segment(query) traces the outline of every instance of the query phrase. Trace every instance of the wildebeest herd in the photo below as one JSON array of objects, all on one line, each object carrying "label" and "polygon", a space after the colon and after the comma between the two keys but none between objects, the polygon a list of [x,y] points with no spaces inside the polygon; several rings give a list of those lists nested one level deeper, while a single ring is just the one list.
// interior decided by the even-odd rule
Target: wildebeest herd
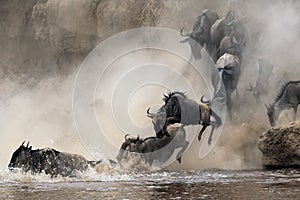
[{"label": "wildebeest herd", "polygon": [[[131,152],[139,153],[144,161],[151,166],[155,161],[166,162],[172,155],[177,147],[182,149],[176,155],[177,162],[181,163],[181,156],[190,143],[186,139],[186,133],[183,126],[194,125],[203,125],[198,135],[198,140],[201,140],[202,134],[208,126],[213,126],[207,143],[211,143],[213,131],[223,123],[216,111],[212,110],[211,106],[215,101],[226,102],[229,119],[232,119],[232,101],[231,96],[234,91],[238,94],[237,87],[242,69],[241,68],[243,57],[243,49],[247,43],[247,35],[245,26],[248,17],[238,18],[234,11],[230,11],[222,19],[214,10],[206,9],[201,12],[193,26],[191,33],[185,33],[181,28],[180,35],[186,38],[181,41],[183,43],[188,42],[190,46],[193,59],[202,59],[201,51],[203,47],[215,63],[216,70],[213,70],[211,81],[214,88],[214,95],[212,101],[204,101],[204,95],[199,102],[188,98],[186,94],[182,92],[171,92],[163,97],[164,105],[159,108],[157,112],[150,112],[150,107],[146,112],[148,117],[151,118],[156,135],[148,138],[133,137],[125,136],[125,140],[121,146],[116,159],[120,162],[126,160]],[[44,172],[53,176],[61,175],[64,176],[70,176],[74,174],[74,171],[84,171],[90,166],[95,166],[101,161],[89,161],[79,155],[63,153],[50,148],[34,150],[23,143],[13,154],[9,166],[10,169],[17,168],[21,168],[25,171],[30,171],[34,173]],[[283,85],[279,93],[274,102],[268,106],[266,105],[268,118],[271,126],[275,126],[279,115],[282,110],[292,108],[294,109],[293,121],[296,119],[297,107],[300,102],[300,81],[291,81]],[[254,88],[251,84],[247,90],[252,92],[258,102],[262,102],[260,96],[268,91],[268,78],[272,69],[272,65],[266,59],[258,59],[258,77]],[[171,126],[174,124],[182,124],[178,127]],[[159,150],[163,148],[163,154]],[[225,91],[222,88],[223,84]]]}]

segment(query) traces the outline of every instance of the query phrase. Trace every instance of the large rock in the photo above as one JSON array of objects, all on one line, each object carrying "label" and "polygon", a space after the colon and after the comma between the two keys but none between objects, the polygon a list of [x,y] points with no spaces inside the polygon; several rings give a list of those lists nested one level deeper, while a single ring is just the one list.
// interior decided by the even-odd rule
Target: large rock
[{"label": "large rock", "polygon": [[259,148],[263,154],[263,164],[265,168],[275,168],[296,167],[300,167],[300,121],[291,124],[287,126],[276,128],[272,128],[263,133],[259,138]]}]

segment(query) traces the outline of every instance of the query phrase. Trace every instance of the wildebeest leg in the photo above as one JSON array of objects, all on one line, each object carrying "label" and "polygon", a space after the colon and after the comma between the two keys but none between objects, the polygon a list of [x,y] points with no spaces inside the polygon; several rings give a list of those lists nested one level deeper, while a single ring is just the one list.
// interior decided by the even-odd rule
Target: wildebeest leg
[{"label": "wildebeest leg", "polygon": [[294,108],[293,119],[294,122],[296,120],[297,110],[297,104]]},{"label": "wildebeest leg", "polygon": [[200,141],[203,133],[207,127],[209,125],[203,125],[203,126],[198,135],[198,140]]},{"label": "wildebeest leg", "polygon": [[182,155],[188,146],[189,144],[189,142],[185,141],[184,146],[183,144],[182,148],[178,153],[176,157],[177,161],[180,163],[181,163],[181,159]]},{"label": "wildebeest leg", "polygon": [[237,88],[234,90],[236,90],[236,94],[239,99],[239,93]]},{"label": "wildebeest leg", "polygon": [[285,116],[288,121],[293,121],[293,119],[290,119],[292,118],[288,115],[289,114],[285,112]]},{"label": "wildebeest leg", "polygon": [[226,97],[227,99],[227,108],[228,114],[230,121],[232,119],[232,115],[231,111],[232,107],[232,103],[231,99],[230,94],[227,93]]},{"label": "wildebeest leg", "polygon": [[212,131],[211,129],[210,135],[208,140],[208,144],[211,145],[212,140],[212,136],[215,128],[216,127],[212,126]]},{"label": "wildebeest leg", "polygon": [[211,125],[215,128],[217,128],[222,124],[222,120],[221,119],[217,114],[218,113],[215,113],[212,109],[211,111],[211,116],[217,121],[211,121]]},{"label": "wildebeest leg", "polygon": [[257,104],[261,103],[262,101],[259,94],[253,94],[255,98]]},{"label": "wildebeest leg", "polygon": [[168,125],[176,123],[180,123],[180,119],[179,119],[176,117],[168,117],[167,120],[166,124]]},{"label": "wildebeest leg", "polygon": [[167,131],[166,128],[169,127],[167,126],[171,124],[180,123],[180,119],[179,119],[175,117],[169,117],[168,119],[167,117],[165,128],[164,126],[165,131],[164,129],[164,134],[168,137],[170,137],[170,135]]},{"label": "wildebeest leg", "polygon": [[154,160],[152,154],[152,152],[148,153],[143,153],[141,157],[145,163],[149,164],[151,166],[153,164]]}]

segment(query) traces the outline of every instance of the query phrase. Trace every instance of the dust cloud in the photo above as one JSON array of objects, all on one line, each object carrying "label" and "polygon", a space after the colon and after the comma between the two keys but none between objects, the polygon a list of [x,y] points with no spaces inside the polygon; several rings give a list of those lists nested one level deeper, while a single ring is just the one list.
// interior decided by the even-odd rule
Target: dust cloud
[{"label": "dust cloud", "polygon": [[[243,53],[242,72],[238,87],[239,97],[233,94],[234,109],[233,110],[233,122],[226,120],[222,135],[213,151],[204,159],[198,159],[198,152],[201,143],[195,140],[190,147],[183,155],[181,164],[174,163],[166,169],[172,170],[181,169],[202,169],[211,168],[234,169],[244,169],[261,168],[261,155],[257,147],[257,140],[260,133],[269,127],[263,102],[267,103],[271,103],[283,83],[289,80],[294,80],[298,79],[300,59],[297,54],[300,49],[300,43],[298,39],[300,35],[300,2],[289,0],[248,1],[228,0],[221,1],[217,0],[189,0],[185,1],[167,0],[159,4],[154,17],[156,26],[170,28],[177,31],[184,27],[186,31],[191,30],[194,21],[201,11],[208,8],[216,10],[222,18],[229,10],[235,10],[239,17],[248,17],[245,25],[247,29],[247,43]],[[10,34],[16,35],[13,29],[6,28],[5,17],[1,16],[0,27],[4,27],[1,33],[0,68],[0,86],[2,93],[0,97],[1,105],[0,127],[1,139],[0,165],[5,167],[8,163],[12,152],[24,141],[30,141],[34,148],[52,147],[62,151],[82,154],[90,160],[91,156],[79,139],[73,119],[72,108],[72,92],[77,70],[80,64],[88,52],[81,52],[77,54],[58,52],[48,47],[48,43],[44,41],[36,41],[32,35],[30,19],[21,20],[14,14],[15,18],[10,19],[9,23],[24,24],[22,29],[17,36],[11,37]],[[255,84],[257,69],[257,60],[261,57],[268,59],[274,66],[270,82],[269,93],[262,97],[262,103],[258,104],[252,94],[246,91],[250,83]],[[139,108],[134,110],[130,104],[133,115],[132,119],[143,116],[150,103],[146,103],[137,97],[131,102],[139,102]],[[161,104],[162,91],[161,87],[156,93],[153,104]],[[197,77],[193,77],[193,73],[186,73],[191,83],[198,83]],[[104,27],[98,24],[98,31],[110,30],[109,24]],[[147,118],[136,123],[143,125],[151,126]],[[96,108],[103,108],[102,102],[101,98],[96,104]],[[9,12],[22,12],[14,7],[10,7]],[[178,87],[174,80],[174,89]],[[122,139],[116,139],[119,144]],[[283,124],[286,119],[282,116]]]}]

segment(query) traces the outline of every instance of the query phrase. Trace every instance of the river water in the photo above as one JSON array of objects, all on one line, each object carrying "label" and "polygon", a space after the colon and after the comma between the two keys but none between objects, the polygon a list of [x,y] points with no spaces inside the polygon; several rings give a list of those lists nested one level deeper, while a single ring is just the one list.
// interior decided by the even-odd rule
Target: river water
[{"label": "river water", "polygon": [[269,171],[257,170],[246,170],[240,171],[222,170],[212,169],[214,170],[191,171],[187,170],[177,171],[161,171],[133,173],[111,173],[99,174],[90,172],[83,174],[79,177],[75,178],[53,178],[43,175],[35,175],[20,173],[10,172],[6,170],[1,170],[0,195],[0,199],[29,199],[33,200],[42,199],[137,199],[266,199],[300,199],[300,169],[290,169]]}]

